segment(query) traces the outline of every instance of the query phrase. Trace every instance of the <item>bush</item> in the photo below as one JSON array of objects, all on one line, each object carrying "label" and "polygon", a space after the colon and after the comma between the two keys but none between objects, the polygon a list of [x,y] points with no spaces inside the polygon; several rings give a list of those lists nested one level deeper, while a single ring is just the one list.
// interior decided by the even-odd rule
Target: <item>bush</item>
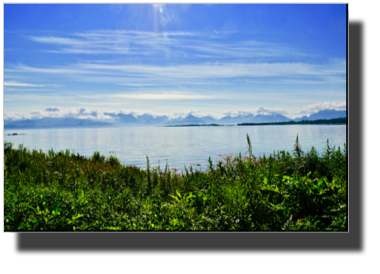
[{"label": "bush", "polygon": [[5,141],[4,144],[4,154],[7,154],[12,151],[13,143]]},{"label": "bush", "polygon": [[120,166],[121,165],[120,160],[116,157],[112,155],[107,158],[107,163],[109,163],[112,167],[116,166]]},{"label": "bush", "polygon": [[105,160],[105,156],[101,155],[100,152],[96,151],[95,151],[92,157],[92,159],[93,161],[103,163]]}]

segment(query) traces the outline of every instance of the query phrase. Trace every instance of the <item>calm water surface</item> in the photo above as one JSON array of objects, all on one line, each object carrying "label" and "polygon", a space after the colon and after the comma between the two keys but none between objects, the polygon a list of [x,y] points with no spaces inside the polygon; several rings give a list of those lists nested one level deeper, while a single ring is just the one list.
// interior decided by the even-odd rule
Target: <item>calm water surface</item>
[{"label": "calm water surface", "polygon": [[[226,156],[232,153],[236,155],[240,152],[244,155],[247,150],[246,134],[248,133],[251,139],[254,156],[268,155],[278,150],[292,151],[297,133],[301,147],[305,151],[314,146],[318,152],[322,153],[328,138],[331,146],[343,146],[346,141],[346,125],[290,125],[288,126],[258,126],[200,127],[142,127],[128,128],[46,129],[20,130],[7,130],[4,134],[4,140],[14,143],[14,148],[21,144],[30,149],[41,149],[45,152],[52,148],[56,151],[69,150],[88,157],[93,155],[93,151],[98,151],[107,157],[113,151],[124,166],[133,164],[142,168],[146,168],[146,154],[149,158],[151,166],[157,166],[160,160],[160,166],[164,166],[167,158],[170,168],[180,169],[191,164],[202,164],[202,169],[206,169],[209,155],[214,160],[221,159],[220,155]],[[10,136],[7,135],[14,132],[26,135]]]}]

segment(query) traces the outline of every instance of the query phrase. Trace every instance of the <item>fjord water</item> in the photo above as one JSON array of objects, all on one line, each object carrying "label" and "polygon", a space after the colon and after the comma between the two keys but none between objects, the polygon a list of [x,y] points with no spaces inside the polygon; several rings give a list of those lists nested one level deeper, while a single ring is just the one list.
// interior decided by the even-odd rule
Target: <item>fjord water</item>
[{"label": "fjord water", "polygon": [[[108,157],[112,151],[123,165],[135,165],[142,168],[146,168],[146,155],[148,155],[151,166],[158,166],[158,160],[163,168],[167,160],[171,168],[183,169],[184,165],[188,167],[192,164],[201,164],[202,171],[207,168],[207,162],[209,155],[214,162],[221,159],[220,155],[226,156],[230,154],[236,155],[240,152],[244,155],[247,151],[247,142],[246,135],[249,134],[251,140],[254,156],[264,155],[268,156],[275,151],[285,150],[291,152],[298,133],[301,149],[305,151],[314,146],[321,156],[326,145],[326,140],[329,139],[330,145],[343,148],[343,144],[346,143],[346,125],[294,125],[274,126],[231,126],[209,127],[151,127],[95,128],[47,129],[14,130],[5,132],[4,140],[12,142],[15,148],[22,144],[29,149],[41,149],[45,152],[52,148],[56,152],[69,150],[87,157],[92,156],[95,150]],[[25,135],[8,136],[14,132]]]}]

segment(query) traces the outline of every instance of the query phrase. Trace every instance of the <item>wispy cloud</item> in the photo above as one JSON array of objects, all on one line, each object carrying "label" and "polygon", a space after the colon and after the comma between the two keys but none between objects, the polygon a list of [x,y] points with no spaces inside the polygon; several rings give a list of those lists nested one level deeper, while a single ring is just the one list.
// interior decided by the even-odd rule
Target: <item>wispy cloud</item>
[{"label": "wispy cloud", "polygon": [[13,81],[7,81],[9,82],[4,82],[4,86],[22,87],[45,87],[48,85],[38,84],[21,83]]},{"label": "wispy cloud", "polygon": [[46,102],[50,102],[54,101],[59,102],[72,102],[72,100],[76,98],[73,96],[66,96],[52,95],[30,94],[25,94],[19,93],[21,94],[8,94],[4,96],[4,101],[22,102],[28,102],[28,103],[32,102],[37,103]]},{"label": "wispy cloud", "polygon": [[341,64],[331,63],[322,64],[318,65],[305,63],[213,63],[191,64],[167,66],[141,65],[117,64],[79,63],[66,66],[44,68],[32,67],[24,65],[17,65],[18,72],[28,72],[52,74],[60,74],[76,76],[79,74],[100,75],[109,75],[113,77],[120,77],[120,80],[126,77],[133,77],[135,81],[139,80],[146,83],[149,80],[159,79],[163,80],[204,79],[259,78],[286,77],[283,79],[289,79],[289,77],[298,77],[295,79],[304,80],[308,77],[313,77],[314,81],[325,81],[330,79],[330,82],[337,82],[345,81],[345,65]]},{"label": "wispy cloud", "polygon": [[83,40],[82,41],[77,39],[68,38],[49,36],[39,36],[41,37],[35,36],[27,36],[29,39],[35,42],[52,44],[67,45],[72,45],[70,46],[77,45],[83,45],[88,44],[88,42]]},{"label": "wispy cloud", "polygon": [[239,116],[239,115],[244,116],[249,114],[258,115],[266,115],[279,114],[284,115],[288,114],[288,112],[284,110],[272,108],[268,108],[261,106],[259,106],[254,108],[246,110],[235,110],[237,111],[228,110],[223,112],[223,115],[234,117]]},{"label": "wispy cloud", "polygon": [[294,55],[305,55],[305,54],[282,45],[272,43],[249,40],[236,40],[232,43],[221,42],[219,38],[227,38],[234,34],[234,32],[163,32],[150,32],[118,30],[97,30],[95,31],[74,33],[66,37],[54,36],[27,36],[26,38],[32,41],[58,47],[58,48],[44,51],[55,53],[72,54],[131,54],[139,56],[145,55],[150,56],[152,52],[163,51],[164,54],[174,56],[205,58],[223,58],[221,59],[236,58],[265,57],[274,57]]},{"label": "wispy cloud", "polygon": [[77,95],[81,98],[98,99],[102,98],[104,99],[108,98],[109,99],[125,99],[148,100],[188,100],[207,99],[211,99],[215,96],[192,93],[178,92],[173,92],[169,93],[165,92],[163,93],[135,93],[117,94],[95,95]]},{"label": "wispy cloud", "polygon": [[20,87],[14,88],[6,86],[4,87],[4,91],[9,92],[9,91],[21,93],[26,92],[45,92],[49,90],[45,88],[30,88]]},{"label": "wispy cloud", "polygon": [[[78,102],[79,105],[90,106],[103,106],[106,104],[103,102],[95,103],[91,102],[87,102],[81,101],[83,102]],[[121,105],[124,103],[120,102],[111,102],[107,101],[106,105],[108,106]]]},{"label": "wispy cloud", "polygon": [[[147,88],[157,86],[163,86],[172,87],[180,85],[203,86],[210,84],[217,85],[226,80],[231,81],[252,80],[264,83],[304,84],[308,83],[337,84],[344,84],[346,80],[346,65],[345,60],[339,59],[316,63],[299,61],[304,59],[293,59],[288,57],[306,55],[299,50],[292,49],[285,45],[241,38],[233,39],[234,32],[187,32],[183,31],[171,32],[150,32],[106,29],[86,32],[78,32],[70,34],[25,36],[26,38],[36,43],[44,44],[43,50],[53,53],[79,54],[82,60],[75,64],[35,66],[25,64],[13,65],[8,65],[5,70],[9,75],[13,73],[25,73],[38,74],[42,77],[54,74],[64,77],[67,82],[108,83],[125,86]],[[112,54],[130,54],[131,59],[117,59],[104,61],[104,56],[100,57],[101,62],[91,60],[87,54],[95,55]],[[8,82],[6,84],[20,87],[23,83]],[[210,38],[210,33],[216,34],[218,38]],[[134,99],[142,96],[129,95]],[[165,99],[165,94],[160,97]]]}]

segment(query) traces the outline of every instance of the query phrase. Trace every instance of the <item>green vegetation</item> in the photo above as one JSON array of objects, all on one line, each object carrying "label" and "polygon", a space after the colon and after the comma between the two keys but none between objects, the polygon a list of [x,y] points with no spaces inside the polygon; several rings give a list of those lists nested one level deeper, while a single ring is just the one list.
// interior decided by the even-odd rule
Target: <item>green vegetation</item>
[{"label": "green vegetation", "polygon": [[302,150],[297,136],[292,155],[288,152],[282,151],[257,158],[252,155],[251,140],[247,134],[248,149],[247,156],[240,155],[215,164],[209,159],[208,170],[202,171],[185,168],[183,175],[171,172],[167,163],[164,172],[159,168],[151,168],[147,156],[147,169],[143,170],[135,166],[123,166],[114,155],[106,157],[97,152],[88,158],[67,151],[45,153],[35,150],[31,151],[20,145],[18,149],[14,149],[11,143],[4,143],[5,164],[4,197],[4,223],[5,231],[73,231],[149,230],[164,231],[170,230],[249,231],[291,231],[298,230],[347,231],[347,162],[346,147],[331,148],[327,142],[324,152],[320,157],[314,148],[307,152]]},{"label": "green vegetation", "polygon": [[307,124],[338,124],[342,125],[347,123],[347,121],[346,117],[342,118],[330,119],[311,120],[313,121],[304,120],[296,122],[295,121],[283,122],[262,123],[243,123],[237,125],[239,126],[249,126],[268,125],[295,125],[302,124],[300,125]]}]

